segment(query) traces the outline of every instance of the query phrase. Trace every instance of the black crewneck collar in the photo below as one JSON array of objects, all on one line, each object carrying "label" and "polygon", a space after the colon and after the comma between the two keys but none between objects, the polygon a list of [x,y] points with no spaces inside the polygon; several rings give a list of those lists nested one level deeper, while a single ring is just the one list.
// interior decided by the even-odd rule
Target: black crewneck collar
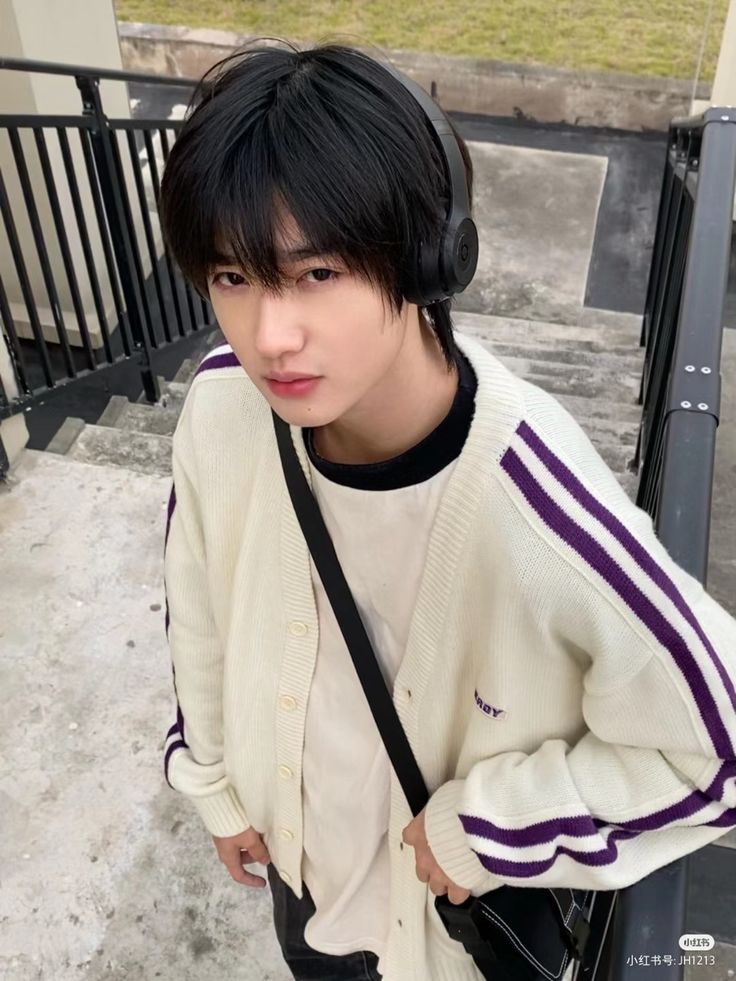
[{"label": "black crewneck collar", "polygon": [[462,451],[472,421],[477,380],[470,362],[462,352],[458,352],[459,381],[456,394],[448,413],[439,425],[421,441],[401,454],[388,460],[365,464],[346,464],[330,462],[319,456],[314,447],[313,428],[307,427],[302,430],[306,450],[311,464],[323,477],[337,484],[363,490],[391,490],[413,485],[426,481],[449,465]]}]

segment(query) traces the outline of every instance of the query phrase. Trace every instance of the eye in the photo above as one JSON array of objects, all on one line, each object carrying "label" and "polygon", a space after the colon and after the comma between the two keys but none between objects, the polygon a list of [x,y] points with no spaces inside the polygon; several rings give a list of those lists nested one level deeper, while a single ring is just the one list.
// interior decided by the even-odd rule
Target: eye
[{"label": "eye", "polygon": [[330,278],[337,278],[338,274],[335,270],[321,267],[310,270],[306,273],[304,279],[308,276],[314,276],[317,282],[328,282]]},{"label": "eye", "polygon": [[[213,275],[212,281],[215,285],[220,286],[226,289],[236,287],[245,284],[245,280],[243,276],[233,271],[223,271]],[[220,281],[221,277],[225,277],[224,281]]]}]

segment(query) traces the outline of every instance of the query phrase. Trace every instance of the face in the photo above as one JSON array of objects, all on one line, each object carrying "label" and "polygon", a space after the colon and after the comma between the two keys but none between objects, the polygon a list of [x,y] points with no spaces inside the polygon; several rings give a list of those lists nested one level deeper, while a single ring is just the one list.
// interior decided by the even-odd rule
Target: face
[{"label": "face", "polygon": [[245,371],[277,414],[288,423],[299,426],[323,426],[354,413],[369,412],[385,395],[391,375],[395,373],[407,332],[408,303],[399,316],[394,316],[386,299],[367,282],[348,272],[338,256],[299,255],[299,231],[287,225],[278,243],[287,284],[280,294],[267,293],[259,284],[248,282],[236,265],[221,265],[212,270],[209,280],[209,294],[219,325]]}]

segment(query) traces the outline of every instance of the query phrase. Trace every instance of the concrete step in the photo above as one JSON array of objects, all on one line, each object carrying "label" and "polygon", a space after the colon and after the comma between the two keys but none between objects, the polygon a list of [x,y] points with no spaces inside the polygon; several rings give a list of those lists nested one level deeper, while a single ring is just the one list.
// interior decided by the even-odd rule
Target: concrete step
[{"label": "concrete step", "polygon": [[613,352],[591,342],[587,347],[577,342],[541,343],[545,339],[540,338],[538,342],[510,342],[502,340],[486,340],[482,342],[498,357],[516,357],[522,359],[554,362],[575,367],[586,366],[605,375],[612,369],[618,372],[624,372],[636,379],[640,379],[643,363],[643,356],[636,352],[618,350]]},{"label": "concrete step", "polygon": [[618,474],[629,472],[631,461],[634,455],[634,446],[608,440],[591,438],[591,441],[600,455],[612,471]]},{"label": "concrete step", "polygon": [[[158,376],[159,386],[161,397],[158,405],[165,407],[169,407],[178,404],[180,408],[192,381],[185,383],[173,381],[168,381],[162,376]],[[150,404],[145,398],[144,394],[141,394],[137,400],[137,404],[149,406]]]},{"label": "concrete step", "polygon": [[549,344],[564,343],[600,346],[612,350],[633,353],[639,352],[640,319],[624,315],[624,321],[607,324],[566,324],[461,312],[454,312],[453,321],[458,330],[471,336],[485,337],[490,340],[519,341],[528,342],[541,340]]},{"label": "concrete step", "polygon": [[555,394],[555,398],[568,410],[585,430],[587,424],[598,426],[610,425],[615,428],[619,426],[626,430],[638,429],[641,417],[642,408],[631,394],[627,392],[628,398],[621,401],[608,401],[602,398],[592,398],[587,395],[582,396],[564,392]]},{"label": "concrete step", "polygon": [[172,441],[170,436],[136,432],[96,425],[85,425],[65,454],[71,458],[87,463],[116,467],[142,473],[171,476],[171,463]]},{"label": "concrete step", "polygon": [[[145,433],[164,436],[173,436],[181,411],[181,406],[164,404],[163,401],[153,406],[128,402],[113,424],[114,428],[129,432]],[[101,418],[97,425],[105,425]]]},{"label": "concrete step", "polygon": [[582,418],[577,420],[579,424],[589,438],[594,444],[603,443],[611,443],[626,447],[632,455],[637,442],[639,425],[622,424],[614,418],[606,419]]},{"label": "concrete step", "polygon": [[508,356],[499,356],[499,360],[517,375],[553,394],[570,394],[615,404],[621,400],[628,402],[635,400],[639,392],[639,379],[625,370],[617,370],[613,364],[603,373],[596,372],[586,365],[575,366],[558,362]]},{"label": "concrete step", "polygon": [[194,376],[202,359],[199,359],[185,359],[182,363],[173,380],[176,383],[189,384]]}]

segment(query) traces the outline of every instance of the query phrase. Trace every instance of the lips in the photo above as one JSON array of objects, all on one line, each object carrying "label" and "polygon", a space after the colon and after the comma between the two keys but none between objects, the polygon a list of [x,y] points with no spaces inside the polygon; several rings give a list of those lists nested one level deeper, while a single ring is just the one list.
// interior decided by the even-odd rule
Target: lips
[{"label": "lips", "polygon": [[271,381],[287,383],[298,381],[309,380],[314,379],[319,376],[314,376],[292,372],[287,372],[283,373],[273,373],[267,377],[267,381]]},{"label": "lips", "polygon": [[321,379],[317,376],[300,376],[294,375],[291,381],[282,381],[270,376],[266,378],[267,385],[274,394],[281,397],[289,398],[305,396],[313,391]]}]

